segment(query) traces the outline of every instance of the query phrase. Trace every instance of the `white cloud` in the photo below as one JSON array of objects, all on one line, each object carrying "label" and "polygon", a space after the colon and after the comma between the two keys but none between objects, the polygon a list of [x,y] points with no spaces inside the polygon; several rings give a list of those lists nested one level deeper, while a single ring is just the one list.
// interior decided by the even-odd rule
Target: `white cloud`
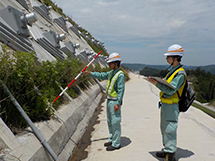
[{"label": "white cloud", "polygon": [[[215,0],[132,0],[87,0],[89,1],[81,0],[77,1],[73,0],[55,0],[67,15],[71,16],[75,22],[79,24],[97,38],[104,42],[109,52],[118,51],[125,57],[124,59],[127,63],[132,59],[129,58],[131,50],[135,54],[136,54],[143,59],[136,59],[136,62],[151,63],[156,60],[148,55],[147,56],[147,60],[145,54],[140,53],[152,53],[149,55],[156,55],[160,61],[154,63],[161,63],[165,64],[166,62],[162,55],[158,56],[158,53],[164,53],[170,44],[178,43],[187,48],[184,53],[189,52],[193,60],[185,61],[187,65],[192,64],[198,65],[215,64],[214,48],[215,40],[214,36],[215,32],[215,21],[214,17],[215,13]],[[202,57],[202,53],[210,55],[210,58]],[[134,57],[133,57],[131,62],[135,62]],[[211,57],[212,54],[213,60]]]},{"label": "white cloud", "polygon": [[169,23],[171,24],[169,24],[171,29],[177,29],[181,27],[181,26],[186,22],[182,20],[173,20],[173,21]]}]

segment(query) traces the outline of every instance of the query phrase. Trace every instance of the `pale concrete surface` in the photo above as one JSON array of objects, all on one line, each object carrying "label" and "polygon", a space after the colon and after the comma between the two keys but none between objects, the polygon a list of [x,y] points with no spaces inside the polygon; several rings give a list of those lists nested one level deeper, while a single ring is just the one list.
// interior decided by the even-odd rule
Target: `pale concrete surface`
[{"label": "pale concrete surface", "polygon": [[[58,157],[58,161],[65,161],[69,159],[73,152],[78,142],[81,138],[93,115],[95,110],[99,105],[103,95],[99,86],[96,84],[91,86],[88,90],[82,91],[82,94],[76,99],[67,98],[71,101],[66,104],[61,105],[51,120],[35,123],[36,127],[44,138],[50,145],[50,146]],[[9,160],[18,161],[51,161],[53,160],[49,154],[45,149],[40,142],[35,136],[30,128],[27,128],[26,131],[15,136],[0,118],[0,161],[11,161]],[[101,86],[105,87],[106,83],[101,81]]]},{"label": "pale concrete surface", "polygon": [[[155,153],[162,148],[162,144],[159,124],[160,114],[157,104],[159,100],[158,96],[159,90],[154,86],[140,76],[132,74],[130,74],[131,80],[126,83],[126,87],[122,109],[122,142],[121,149],[112,152],[108,152],[103,145],[107,140],[108,132],[106,117],[106,102],[103,103],[103,111],[100,113],[99,118],[100,123],[94,126],[95,130],[92,132],[91,145],[87,146],[88,157],[83,161],[159,161],[164,159],[156,158]],[[178,136],[178,149],[176,153],[176,159],[182,161],[215,161],[215,120],[192,106],[186,113],[181,113],[179,117]]]}]

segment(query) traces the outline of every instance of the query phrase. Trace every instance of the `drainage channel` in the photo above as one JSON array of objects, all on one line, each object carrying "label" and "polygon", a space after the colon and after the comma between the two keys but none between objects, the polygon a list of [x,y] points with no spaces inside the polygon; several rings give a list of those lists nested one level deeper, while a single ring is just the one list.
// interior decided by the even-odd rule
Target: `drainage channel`
[{"label": "drainage channel", "polygon": [[88,156],[88,152],[84,150],[90,145],[91,145],[91,134],[94,130],[94,125],[98,124],[101,122],[99,121],[98,120],[98,115],[103,111],[102,108],[105,108],[101,105],[102,101],[103,103],[105,98],[103,95],[103,97],[100,104],[99,105],[96,109],[88,126],[85,132],[82,137],[78,143],[76,148],[75,151],[74,150],[72,157],[68,160],[71,161],[80,161],[87,158]]}]

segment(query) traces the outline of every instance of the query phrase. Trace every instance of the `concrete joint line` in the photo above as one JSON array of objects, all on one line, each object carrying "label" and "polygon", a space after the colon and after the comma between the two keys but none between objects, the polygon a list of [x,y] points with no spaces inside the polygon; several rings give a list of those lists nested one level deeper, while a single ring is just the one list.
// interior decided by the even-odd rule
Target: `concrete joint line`
[{"label": "concrete joint line", "polygon": [[214,137],[215,137],[215,131],[214,131],[201,123],[198,121],[192,116],[186,113],[185,112],[186,117],[187,117],[198,124],[199,126],[210,134]]},{"label": "concrete joint line", "polygon": [[74,144],[78,145],[78,143],[77,143],[73,140],[70,138],[68,139],[71,140]]}]

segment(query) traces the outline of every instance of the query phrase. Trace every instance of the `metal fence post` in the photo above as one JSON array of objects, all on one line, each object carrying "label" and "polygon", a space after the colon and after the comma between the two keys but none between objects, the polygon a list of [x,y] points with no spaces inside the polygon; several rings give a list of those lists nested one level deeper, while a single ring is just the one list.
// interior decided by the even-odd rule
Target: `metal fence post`
[{"label": "metal fence post", "polygon": [[3,87],[8,95],[11,97],[11,100],[21,114],[28,124],[33,131],[35,135],[38,139],[40,142],[45,148],[49,153],[55,161],[58,159],[58,158],[54,151],[53,150],[44,138],[39,131],[35,126],[28,116],[20,105],[10,92],[8,88],[5,85],[1,79],[0,82],[2,83]]}]

